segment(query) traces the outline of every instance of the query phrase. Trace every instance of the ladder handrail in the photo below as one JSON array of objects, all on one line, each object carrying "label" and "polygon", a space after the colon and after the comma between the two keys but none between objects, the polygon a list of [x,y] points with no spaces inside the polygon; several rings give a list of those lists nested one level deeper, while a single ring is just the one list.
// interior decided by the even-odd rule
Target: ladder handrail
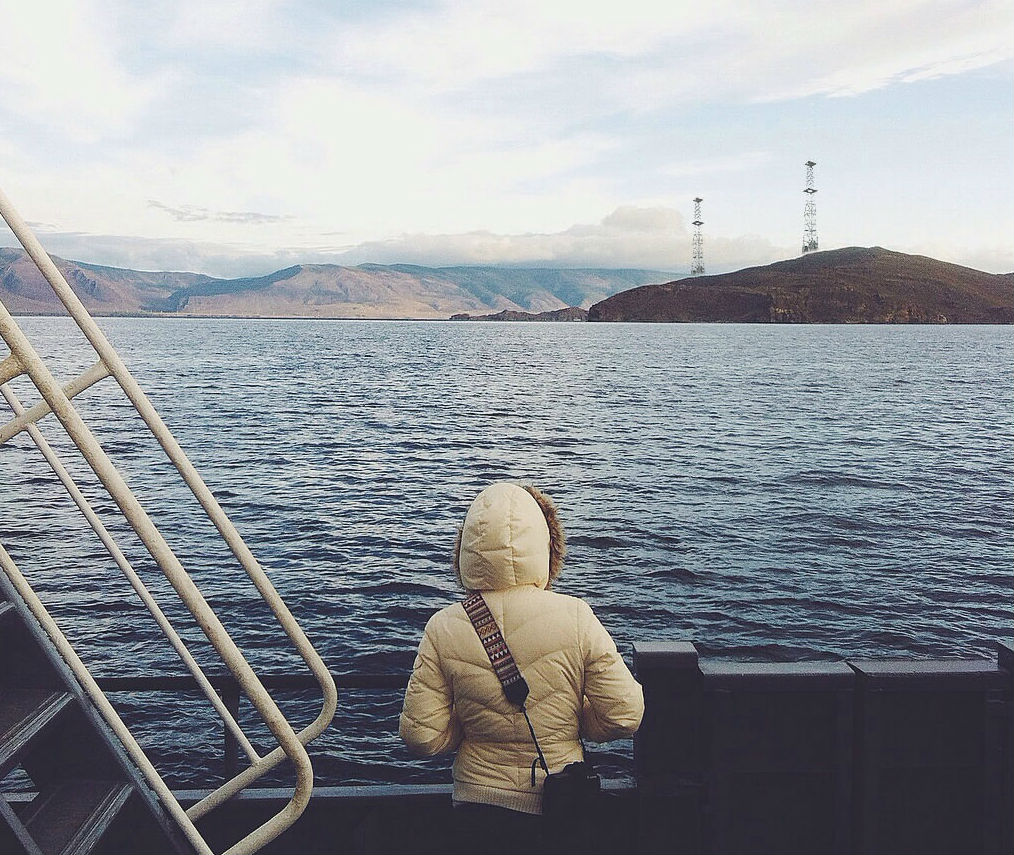
[{"label": "ladder handrail", "polygon": [[[160,627],[202,690],[206,698],[213,705],[229,731],[253,762],[260,759],[250,742],[167,617],[157,603],[57,455],[35,424],[30,424],[26,427],[32,439],[105,547]],[[0,385],[0,392],[17,416],[26,411],[15,393],[7,385]]]},{"label": "ladder handrail", "polygon": [[130,757],[181,830],[200,855],[215,855],[174,796],[120,717],[96,683],[93,677],[55,621],[46,609],[5,548],[0,543],[0,566],[14,588],[53,643],[61,657],[72,671],[85,692],[119,739]]},{"label": "ladder handrail", "polygon": [[[188,812],[194,819],[212,809],[287,757],[295,763],[297,780],[292,800],[275,816],[227,851],[235,855],[251,852],[273,839],[299,816],[308,801],[312,786],[312,770],[304,745],[322,732],[332,720],[337,704],[337,691],[330,673],[239,534],[125,365],[26,224],[0,189],[0,212],[98,355],[106,370],[113,376],[232,551],[317,680],[323,693],[321,711],[311,724],[296,734],[264,687],[153,522],[147,514],[5,306],[0,302],[0,333],[20,367],[29,375],[48,405],[191,613],[277,740],[279,746]],[[10,370],[9,359],[1,363]]]},{"label": "ladder handrail", "polygon": [[320,683],[325,698],[321,715],[303,731],[318,736],[333,718],[337,702],[337,692],[328,670],[236,529],[120,357],[69,285],[41,244],[16,211],[0,187],[0,213],[35,263],[84,335],[144,421],[245,570]]}]

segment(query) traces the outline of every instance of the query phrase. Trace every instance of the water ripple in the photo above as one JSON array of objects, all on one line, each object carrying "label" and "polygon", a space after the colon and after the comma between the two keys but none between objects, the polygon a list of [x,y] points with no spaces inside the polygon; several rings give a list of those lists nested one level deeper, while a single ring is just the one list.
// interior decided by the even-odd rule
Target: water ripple
[{"label": "water ripple", "polygon": [[[1011,633],[1014,544],[1014,346],[1010,327],[773,327],[722,325],[484,325],[441,323],[106,319],[101,322],[334,671],[407,671],[427,616],[460,596],[450,568],[450,547],[470,497],[492,480],[536,481],[555,497],[568,530],[569,555],[556,589],[585,597],[625,651],[634,639],[691,639],[710,657],[786,660],[888,655],[991,655],[993,640]],[[23,435],[0,448],[0,537],[97,671],[137,673],[178,669],[116,580],[114,569]],[[274,622],[249,594],[249,583],[208,524],[191,521],[196,504],[145,432],[129,422],[119,389],[107,381],[76,399],[99,438],[256,664],[274,672],[296,666],[274,640]],[[342,693],[340,719],[318,747],[318,778],[331,782],[446,779],[446,761],[412,761],[397,740],[398,693]],[[168,584],[99,494],[86,467],[69,461],[76,477],[203,661],[213,661],[203,636],[173,600]],[[91,361],[63,319],[24,319],[36,347],[55,356],[67,380]],[[120,699],[175,784],[191,784],[207,762],[191,753],[181,762],[130,699]],[[166,702],[164,709],[184,748],[203,720]],[[70,450],[49,419],[40,423],[62,455]],[[14,381],[27,404],[35,394],[30,384]]]}]

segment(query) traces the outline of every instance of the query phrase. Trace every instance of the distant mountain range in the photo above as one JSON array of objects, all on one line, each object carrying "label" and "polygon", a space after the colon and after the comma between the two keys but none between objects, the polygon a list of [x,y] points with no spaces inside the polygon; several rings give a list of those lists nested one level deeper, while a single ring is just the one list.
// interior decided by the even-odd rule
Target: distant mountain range
[{"label": "distant mountain range", "polygon": [[[577,306],[585,308],[617,292],[651,282],[670,280],[674,274],[647,270],[565,269],[485,267],[432,268],[409,265],[296,265],[259,278],[220,279],[191,273],[133,271],[53,258],[56,264],[89,311],[95,315],[134,315],[356,318],[446,318],[455,313],[480,314],[503,311],[542,312]],[[13,314],[61,314],[63,309],[32,261],[20,249],[0,248],[0,299]]]},{"label": "distant mountain range", "polygon": [[[462,267],[431,268],[409,265],[297,265],[259,278],[219,279],[192,273],[142,272],[53,259],[88,309],[95,315],[120,315],[360,318],[466,318],[488,320],[556,320],[689,322],[886,323],[1014,323],[1014,273],[995,274],[878,247],[850,248],[811,253],[798,258],[729,273],[672,280],[673,274],[647,270]],[[63,312],[47,283],[22,250],[0,248],[0,299],[13,314],[53,314]]]},{"label": "distant mountain range", "polygon": [[879,247],[863,248],[854,247],[808,254],[795,259],[719,275],[694,277],[634,288],[605,299],[589,308],[588,321],[854,323],[1014,323],[1014,273],[992,274],[928,258],[896,252]]}]

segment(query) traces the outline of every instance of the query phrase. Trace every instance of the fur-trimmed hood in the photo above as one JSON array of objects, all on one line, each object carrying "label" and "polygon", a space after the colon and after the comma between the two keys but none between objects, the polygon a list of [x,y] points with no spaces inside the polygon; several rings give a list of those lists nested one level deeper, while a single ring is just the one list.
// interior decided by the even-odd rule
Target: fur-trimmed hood
[{"label": "fur-trimmed hood", "polygon": [[467,590],[493,591],[526,585],[547,589],[560,572],[565,552],[565,537],[552,500],[535,487],[523,487],[507,482],[499,482],[487,487],[473,500],[458,535],[454,550],[454,567],[460,581]]}]

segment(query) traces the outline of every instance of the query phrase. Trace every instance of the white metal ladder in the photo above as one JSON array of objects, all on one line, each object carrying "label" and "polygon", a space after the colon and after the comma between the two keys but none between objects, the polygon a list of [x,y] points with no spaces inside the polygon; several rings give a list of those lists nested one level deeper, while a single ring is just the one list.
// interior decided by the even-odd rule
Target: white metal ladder
[{"label": "white metal ladder", "polygon": [[[0,391],[13,413],[13,419],[0,428],[0,445],[22,431],[27,431],[133,588],[134,588],[235,739],[248,756],[249,766],[201,801],[184,811],[4,548],[0,544],[0,565],[146,780],[197,853],[213,854],[193,822],[222,804],[288,757],[297,771],[293,797],[281,811],[227,850],[227,855],[253,853],[279,835],[299,817],[311,797],[313,774],[305,746],[330,724],[337,706],[337,690],[328,670],[229,519],[120,358],[32,232],[0,190],[0,213],[96,352],[99,360],[78,378],[61,387],[5,306],[0,301],[0,333],[11,354],[0,362]],[[290,725],[181,563],[72,404],[71,398],[108,376],[112,376],[167,455],[278,620],[293,645],[321,685],[322,702],[319,716],[298,734]],[[260,757],[196,661],[40,431],[36,422],[52,411],[192,615],[276,739],[279,747]],[[27,410],[7,383],[20,375],[28,375],[43,399]]]}]

